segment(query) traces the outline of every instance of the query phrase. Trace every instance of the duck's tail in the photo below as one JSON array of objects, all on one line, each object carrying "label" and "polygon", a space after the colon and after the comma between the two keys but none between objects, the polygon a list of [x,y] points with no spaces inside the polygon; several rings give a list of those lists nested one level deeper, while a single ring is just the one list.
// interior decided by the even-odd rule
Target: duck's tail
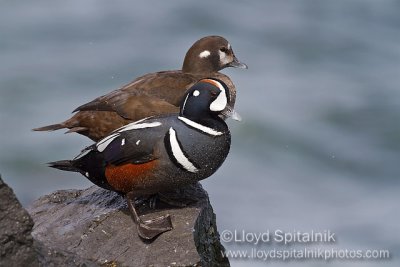
[{"label": "duck's tail", "polygon": [[81,172],[82,171],[74,166],[73,165],[73,161],[69,160],[60,160],[62,161],[49,162],[48,165],[50,167],[65,171],[77,172]]},{"label": "duck's tail", "polygon": [[66,128],[64,124],[62,123],[57,123],[59,124],[54,124],[42,127],[31,129],[34,131],[53,131],[61,129]]}]

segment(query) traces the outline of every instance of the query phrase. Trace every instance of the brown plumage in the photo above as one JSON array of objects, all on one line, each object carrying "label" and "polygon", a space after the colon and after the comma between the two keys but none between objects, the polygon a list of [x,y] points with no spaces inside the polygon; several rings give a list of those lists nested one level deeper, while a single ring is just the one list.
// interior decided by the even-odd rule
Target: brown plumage
[{"label": "brown plumage", "polygon": [[195,42],[186,54],[183,65],[182,70],[165,71],[147,74],[138,78],[126,85],[105,95],[99,97],[88,103],[78,107],[74,110],[75,114],[69,119],[61,123],[33,129],[37,131],[49,131],[68,128],[67,133],[74,132],[84,135],[95,141],[100,140],[114,130],[131,122],[152,116],[179,112],[179,104],[187,89],[203,78],[215,78],[221,80],[228,86],[231,97],[227,109],[222,113],[224,117],[233,110],[236,94],[235,86],[228,76],[217,71],[227,67],[248,68],[245,64],[239,62],[235,56],[231,47],[227,40],[219,36],[207,36]]}]

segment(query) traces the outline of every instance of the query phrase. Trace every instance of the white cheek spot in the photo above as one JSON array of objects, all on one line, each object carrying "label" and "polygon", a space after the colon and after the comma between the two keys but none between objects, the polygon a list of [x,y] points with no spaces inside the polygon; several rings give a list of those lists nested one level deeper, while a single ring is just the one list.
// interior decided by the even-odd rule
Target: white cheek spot
[{"label": "white cheek spot", "polygon": [[229,63],[230,63],[230,61],[228,57],[227,57],[225,52],[219,51],[219,53],[220,61],[221,65],[225,65]]},{"label": "white cheek spot", "polygon": [[206,50],[202,51],[199,55],[200,58],[206,58],[211,55],[210,51]]},{"label": "white cheek spot", "polygon": [[141,140],[138,140],[136,143],[136,145],[140,145],[139,144]]},{"label": "white cheek spot", "polygon": [[89,172],[87,172],[86,171],[85,176],[89,178],[90,176],[89,177]]},{"label": "white cheek spot", "polygon": [[200,92],[197,90],[196,89],[193,93],[194,94],[192,95],[196,97],[200,95]]},{"label": "white cheek spot", "polygon": [[125,138],[123,138],[121,142],[121,146],[124,146],[125,144]]},{"label": "white cheek spot", "polygon": [[227,47],[229,51],[230,49],[231,51],[231,46],[229,42]]}]

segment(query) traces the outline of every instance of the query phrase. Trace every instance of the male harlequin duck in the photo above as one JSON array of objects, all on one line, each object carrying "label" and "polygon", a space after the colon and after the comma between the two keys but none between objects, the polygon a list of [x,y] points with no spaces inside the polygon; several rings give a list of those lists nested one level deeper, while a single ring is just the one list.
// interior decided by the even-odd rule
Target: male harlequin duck
[{"label": "male harlequin duck", "polygon": [[228,87],[222,81],[210,78],[201,80],[189,89],[181,102],[179,114],[161,115],[140,120],[121,127],[98,142],[87,148],[73,160],[66,160],[49,163],[51,167],[68,171],[79,172],[87,177],[93,183],[103,188],[121,193],[126,196],[127,202],[138,228],[139,235],[146,239],[151,239],[161,233],[173,229],[169,215],[164,216],[144,222],[138,215],[132,202],[135,197],[151,195],[156,193],[178,188],[206,178],[213,174],[221,165],[227,156],[230,149],[231,138],[229,130],[224,120],[219,117],[229,103],[230,97]]},{"label": "male harlequin duck", "polygon": [[36,131],[49,131],[68,128],[70,132],[76,132],[86,136],[95,141],[99,141],[114,130],[132,122],[146,117],[179,112],[179,104],[187,89],[201,79],[207,77],[219,79],[229,87],[230,100],[227,106],[220,116],[224,118],[233,110],[236,96],[236,88],[228,76],[218,72],[226,67],[247,68],[246,64],[240,63],[235,56],[231,46],[227,40],[219,36],[207,36],[195,42],[186,54],[183,64],[182,70],[157,72],[144,75],[119,89],[113,91],[75,109],[76,114],[71,118],[61,123],[34,129]]}]

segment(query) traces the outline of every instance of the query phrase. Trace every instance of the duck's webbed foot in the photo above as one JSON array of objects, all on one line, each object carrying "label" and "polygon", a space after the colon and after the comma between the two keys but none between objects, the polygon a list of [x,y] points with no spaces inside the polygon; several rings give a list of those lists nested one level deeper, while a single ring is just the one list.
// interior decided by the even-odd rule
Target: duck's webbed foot
[{"label": "duck's webbed foot", "polygon": [[141,219],[137,212],[134,203],[133,205],[135,195],[133,191],[126,194],[126,198],[129,209],[132,215],[133,219],[137,225],[138,233],[140,237],[147,240],[151,240],[162,233],[173,229],[171,218],[169,214],[162,216],[156,217],[156,218],[144,221]]}]

